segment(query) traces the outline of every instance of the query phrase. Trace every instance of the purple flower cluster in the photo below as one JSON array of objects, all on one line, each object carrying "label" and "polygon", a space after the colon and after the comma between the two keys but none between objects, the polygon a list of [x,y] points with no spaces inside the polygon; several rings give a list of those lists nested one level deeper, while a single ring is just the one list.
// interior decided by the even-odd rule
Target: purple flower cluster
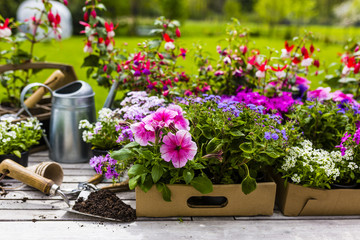
[{"label": "purple flower cluster", "polygon": [[291,92],[282,92],[282,95],[276,96],[270,98],[262,95],[257,92],[254,92],[250,89],[243,89],[238,92],[235,96],[222,96],[222,100],[233,101],[244,103],[247,105],[251,104],[258,106],[263,106],[266,112],[270,112],[273,110],[277,110],[278,114],[287,113],[292,106],[297,103],[301,103],[301,102],[293,99]]},{"label": "purple flower cluster", "polygon": [[97,174],[104,174],[107,179],[114,179],[119,177],[119,173],[116,170],[117,161],[115,159],[111,158],[109,154],[105,155],[107,156],[95,156],[91,158],[89,162],[90,166],[94,168]]},{"label": "purple flower cluster", "polygon": [[125,125],[126,126],[118,125],[116,126],[116,130],[118,133],[121,129],[121,131],[116,142],[119,143],[124,142],[122,141],[129,140],[131,142],[135,141],[134,140],[134,137],[132,132],[129,126]]}]

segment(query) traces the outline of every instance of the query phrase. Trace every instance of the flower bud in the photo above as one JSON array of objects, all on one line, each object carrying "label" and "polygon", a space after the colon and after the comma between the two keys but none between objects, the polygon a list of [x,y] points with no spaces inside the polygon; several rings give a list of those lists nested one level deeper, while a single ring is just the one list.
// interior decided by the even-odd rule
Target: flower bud
[{"label": "flower bud", "polygon": [[96,15],[96,11],[97,10],[93,9],[90,14],[92,14],[90,15],[94,18],[96,18],[97,14]]},{"label": "flower bud", "polygon": [[89,19],[89,13],[86,11],[84,14],[83,18],[86,23]]},{"label": "flower bud", "polygon": [[64,0],[64,3],[67,7],[68,3],[68,0]]},{"label": "flower bud", "polygon": [[178,38],[182,37],[181,36],[181,33],[179,29],[180,28],[176,28],[176,29],[175,33]]},{"label": "flower bud", "polygon": [[48,14],[48,19],[50,23],[51,23],[55,21],[55,18],[52,12],[51,13],[51,9],[50,12]]}]

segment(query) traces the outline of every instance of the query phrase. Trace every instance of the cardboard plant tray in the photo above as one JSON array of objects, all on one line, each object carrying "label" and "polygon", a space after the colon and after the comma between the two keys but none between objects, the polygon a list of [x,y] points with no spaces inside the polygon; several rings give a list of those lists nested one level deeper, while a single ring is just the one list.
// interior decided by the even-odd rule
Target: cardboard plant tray
[{"label": "cardboard plant tray", "polygon": [[274,207],[276,191],[276,186],[274,181],[270,182],[258,183],[256,190],[246,196],[242,191],[240,184],[216,185],[213,186],[213,192],[206,194],[202,194],[189,185],[167,185],[171,191],[171,202],[164,201],[160,192],[153,186],[147,193],[143,192],[140,188],[136,187],[136,213],[138,217],[165,217],[188,216],[244,216],[267,215],[272,215]]},{"label": "cardboard plant tray", "polygon": [[360,189],[320,189],[305,187],[287,182],[286,188],[284,185],[284,180],[279,176],[275,176],[274,178],[277,184],[277,192],[276,201],[278,206],[284,215],[289,216],[317,216],[356,215],[360,215]]}]

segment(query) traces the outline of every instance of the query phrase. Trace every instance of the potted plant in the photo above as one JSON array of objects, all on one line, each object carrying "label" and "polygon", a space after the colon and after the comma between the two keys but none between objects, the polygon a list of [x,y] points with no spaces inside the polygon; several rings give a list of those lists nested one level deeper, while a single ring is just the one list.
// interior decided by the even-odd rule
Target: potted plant
[{"label": "potted plant", "polygon": [[83,130],[82,135],[84,141],[91,144],[93,152],[95,156],[106,155],[109,150],[115,150],[120,148],[124,145],[134,140],[133,134],[130,129],[129,124],[134,121],[141,119],[156,109],[164,104],[164,100],[155,96],[150,96],[145,92],[141,92],[132,91],[134,92],[129,92],[120,104],[123,108],[113,110],[106,108],[101,109],[98,114],[98,121],[95,123],[91,123],[87,120],[81,120],[78,128]]},{"label": "potted plant", "polygon": [[[263,106],[243,105],[236,102],[220,102],[220,97],[211,95],[201,98],[178,99],[178,105],[173,104],[165,108],[161,108],[146,117],[140,122],[134,123],[130,126],[135,138],[135,142],[125,145],[123,149],[112,153],[111,157],[119,161],[128,161],[133,159],[134,165],[128,170],[130,190],[136,188],[137,200],[137,216],[155,216],[240,215],[272,214],[275,196],[275,184],[271,181],[257,184],[255,178],[278,158],[284,155],[284,150],[293,139],[290,128],[291,124],[281,125],[281,116],[263,113]],[[257,204],[267,198],[263,204]],[[238,198],[244,201],[238,203]],[[163,201],[160,206],[159,200]]]},{"label": "potted plant", "polygon": [[[293,113],[288,116],[295,119],[304,138],[298,144],[290,148],[283,160],[279,161],[276,171],[280,174],[283,179],[277,176],[278,190],[277,202],[285,215],[335,215],[358,214],[360,210],[356,203],[359,194],[357,188],[358,179],[360,175],[358,145],[359,141],[359,105],[348,95],[336,93],[331,94],[329,89],[320,88],[317,92],[309,92],[308,96],[317,96],[311,101],[307,101],[302,105],[296,106]],[[338,189],[340,184],[346,189]],[[348,191],[351,187],[355,189]]]},{"label": "potted plant", "polygon": [[7,159],[11,159],[26,167],[28,163],[28,152],[30,148],[34,145],[38,144],[38,142],[41,137],[41,125],[39,121],[35,118],[29,118],[26,120],[18,122],[4,121],[0,121],[0,135],[2,140],[0,143],[0,161]]}]

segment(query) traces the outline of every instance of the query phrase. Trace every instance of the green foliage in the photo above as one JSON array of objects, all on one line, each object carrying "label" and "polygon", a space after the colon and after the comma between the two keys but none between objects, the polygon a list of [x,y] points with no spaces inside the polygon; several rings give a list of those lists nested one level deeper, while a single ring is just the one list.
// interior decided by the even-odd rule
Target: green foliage
[{"label": "green foliage", "polygon": [[[355,124],[360,118],[359,114],[355,113],[356,110],[350,105],[338,103],[331,100],[322,102],[316,101],[307,101],[302,105],[296,105],[292,111],[288,116],[291,119],[297,122],[299,126],[304,138],[309,140],[314,144],[315,148],[319,148],[332,151],[336,145],[338,145],[341,138],[345,132],[355,132]],[[341,108],[338,107],[344,105],[341,107],[348,109],[345,113],[340,112]]]},{"label": "green foliage", "polygon": [[[297,139],[297,134],[296,129],[292,129],[293,122],[289,121],[284,126],[280,122],[280,118],[272,114],[268,115],[263,113],[260,107],[252,108],[235,102],[225,103],[220,103],[217,97],[212,95],[204,98],[187,98],[182,101],[182,106],[186,113],[186,117],[189,118],[191,125],[191,133],[198,145],[198,156],[195,160],[205,167],[204,171],[209,179],[215,184],[226,184],[243,183],[243,192],[247,194],[256,189],[256,182],[254,178],[268,166],[273,165],[277,159],[279,159],[285,155],[285,149],[293,144]],[[278,133],[278,140],[264,138],[265,132],[269,132]],[[285,134],[279,134],[282,130]]]},{"label": "green foliage", "polygon": [[160,5],[162,10],[162,15],[169,19],[177,19],[181,21],[185,20],[187,17],[186,5],[186,1],[184,0],[175,0],[177,1],[171,0],[159,0]]},{"label": "green foliage", "polygon": [[226,0],[223,7],[223,11],[227,20],[229,20],[232,18],[236,18],[240,19],[241,15],[241,7],[240,3],[236,0]]}]

